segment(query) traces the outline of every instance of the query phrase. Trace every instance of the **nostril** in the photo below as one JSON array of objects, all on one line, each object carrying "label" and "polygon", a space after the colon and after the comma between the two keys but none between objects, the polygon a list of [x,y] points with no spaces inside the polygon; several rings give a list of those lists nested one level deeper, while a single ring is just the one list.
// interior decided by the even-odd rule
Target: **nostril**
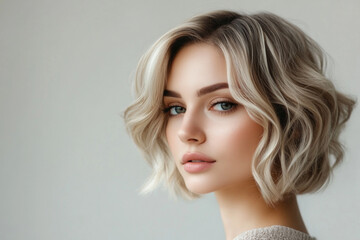
[{"label": "nostril", "polygon": [[202,141],[201,139],[205,137],[201,136],[204,135],[203,133],[198,131],[190,133],[191,132],[185,132],[183,131],[178,134],[180,135],[178,135],[181,140],[181,141],[191,143],[198,143]]},{"label": "nostril", "polygon": [[183,121],[181,126],[178,130],[178,136],[182,142],[187,143],[200,144],[198,143],[204,142],[205,136],[204,128],[202,126],[199,122],[200,121],[194,121],[195,119],[194,117],[190,118],[188,114],[188,118],[183,117]]},{"label": "nostril", "polygon": [[187,140],[189,141],[196,142],[200,141],[199,140],[195,138],[191,138],[189,139]]}]

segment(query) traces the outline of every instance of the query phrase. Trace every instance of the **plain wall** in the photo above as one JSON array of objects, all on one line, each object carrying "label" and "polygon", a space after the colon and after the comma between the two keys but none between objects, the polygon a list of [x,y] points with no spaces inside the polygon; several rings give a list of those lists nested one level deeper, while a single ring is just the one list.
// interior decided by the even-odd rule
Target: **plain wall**
[{"label": "plain wall", "polygon": [[[138,191],[150,173],[150,169],[141,156],[125,131],[121,113],[132,100],[131,83],[139,58],[153,42],[168,30],[194,15],[212,10],[225,9],[248,12],[270,11],[288,19],[300,27],[317,41],[331,57],[329,75],[339,89],[354,96],[360,96],[360,2],[356,0],[331,1],[319,0],[304,0],[300,1],[274,0],[260,1],[248,0],[216,1],[212,0],[150,1],[94,0],[84,1],[76,0],[52,1],[0,0],[0,239],[5,240],[132,239],[206,239],[210,240],[225,239],[222,223],[216,201],[212,193],[196,201],[173,200],[161,189],[145,197],[139,196]],[[360,111],[357,107],[342,136],[347,149],[344,163],[336,169],[334,177],[326,190],[318,193],[299,197],[300,206],[309,232],[319,239],[360,239],[360,162],[359,130]]]}]

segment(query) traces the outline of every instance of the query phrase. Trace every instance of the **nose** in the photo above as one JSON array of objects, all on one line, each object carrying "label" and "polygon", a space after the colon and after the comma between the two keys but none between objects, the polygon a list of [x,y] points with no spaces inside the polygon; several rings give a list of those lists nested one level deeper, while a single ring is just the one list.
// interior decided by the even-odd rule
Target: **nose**
[{"label": "nose", "polygon": [[182,142],[186,143],[199,144],[203,143],[206,139],[206,135],[204,129],[204,122],[202,118],[202,117],[195,113],[192,113],[187,111],[184,115],[182,121],[181,126],[178,132],[178,136]]}]

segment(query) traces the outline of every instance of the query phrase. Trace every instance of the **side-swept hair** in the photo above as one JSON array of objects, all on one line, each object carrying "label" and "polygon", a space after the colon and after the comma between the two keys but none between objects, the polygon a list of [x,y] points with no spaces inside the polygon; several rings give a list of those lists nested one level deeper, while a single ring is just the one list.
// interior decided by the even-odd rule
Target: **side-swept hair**
[{"label": "side-swept hair", "polygon": [[136,98],[133,104],[126,109],[124,116],[126,126],[134,141],[141,150],[145,158],[153,168],[153,173],[142,192],[152,191],[161,181],[165,183],[171,192],[190,198],[199,196],[188,190],[171,156],[165,135],[166,117],[163,113],[163,93],[171,64],[176,55],[186,44],[205,43],[218,47],[222,52],[226,60],[227,74],[230,91],[235,100],[244,106],[251,117],[265,129],[252,160],[252,170],[253,176],[266,203],[273,204],[289,194],[298,194],[316,191],[328,182],[332,170],[343,158],[343,148],[339,140],[339,134],[352,111],[355,101],[335,90],[334,85],[325,76],[323,51],[312,39],[296,26],[271,13],[241,14],[229,11],[217,11],[195,17],[165,34],[155,43],[141,59],[138,66],[134,83]]}]

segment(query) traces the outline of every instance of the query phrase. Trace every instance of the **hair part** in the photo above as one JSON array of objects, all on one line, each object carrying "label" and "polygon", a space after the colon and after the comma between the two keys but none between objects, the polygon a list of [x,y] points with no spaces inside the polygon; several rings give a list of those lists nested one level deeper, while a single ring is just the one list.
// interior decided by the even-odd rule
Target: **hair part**
[{"label": "hair part", "polygon": [[126,126],[133,139],[153,169],[153,173],[144,187],[143,192],[148,192],[156,188],[161,181],[169,188],[170,192],[189,198],[199,197],[188,190],[171,156],[165,135],[166,117],[162,112],[163,102],[163,93],[171,65],[177,53],[186,45],[198,43],[206,43],[218,47],[225,57],[229,87],[234,99],[244,106],[252,118],[264,128],[264,132],[252,160],[252,168],[253,176],[263,197],[268,204],[272,204],[283,199],[287,194],[298,194],[316,191],[328,182],[332,170],[343,158],[343,147],[339,141],[339,135],[345,123],[350,117],[355,101],[347,96],[337,91],[331,81],[325,77],[324,68],[325,59],[322,49],[298,27],[271,13],[241,14],[229,11],[217,11],[193,18],[162,36],[140,60],[135,77],[135,91],[136,99],[133,104],[126,109],[124,116]]}]

